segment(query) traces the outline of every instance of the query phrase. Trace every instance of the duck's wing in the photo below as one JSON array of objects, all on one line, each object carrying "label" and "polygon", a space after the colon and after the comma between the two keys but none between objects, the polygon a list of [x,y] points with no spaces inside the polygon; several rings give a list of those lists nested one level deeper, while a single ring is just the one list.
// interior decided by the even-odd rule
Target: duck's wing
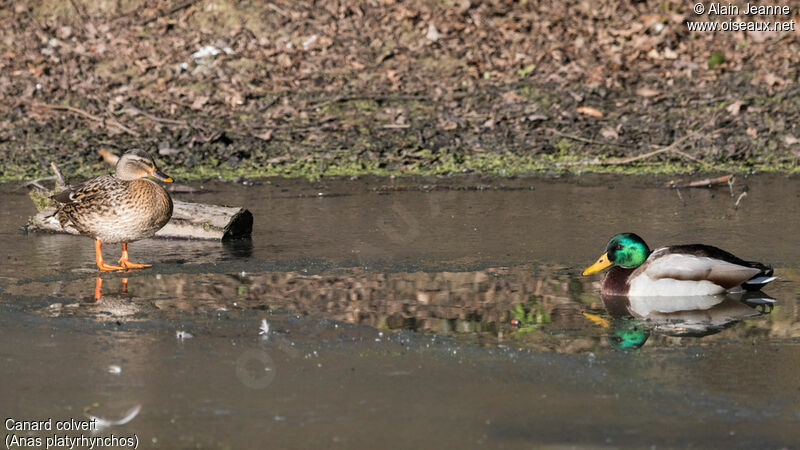
[{"label": "duck's wing", "polygon": [[653,280],[666,279],[697,281],[709,281],[726,289],[730,289],[740,285],[755,277],[766,275],[771,269],[759,263],[745,261],[729,253],[715,247],[699,244],[661,248],[653,252],[646,263],[644,273]]},{"label": "duck's wing", "polygon": [[106,192],[114,185],[116,180],[111,176],[101,176],[69,187],[63,191],[50,197],[53,200],[60,206],[71,205],[77,205],[91,201],[95,201],[100,194]]},{"label": "duck's wing", "polygon": [[71,186],[65,190],[50,197],[56,204],[56,217],[63,228],[70,226],[85,234],[87,229],[84,222],[91,219],[94,214],[102,214],[113,210],[113,197],[119,193],[119,189],[115,189],[120,182],[111,175],[107,175],[88,180],[82,183]]}]

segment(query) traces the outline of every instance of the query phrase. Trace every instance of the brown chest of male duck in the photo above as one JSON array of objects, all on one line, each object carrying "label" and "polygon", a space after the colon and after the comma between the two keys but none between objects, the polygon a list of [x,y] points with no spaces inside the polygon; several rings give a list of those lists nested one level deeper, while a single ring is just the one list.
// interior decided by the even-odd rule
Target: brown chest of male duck
[{"label": "brown chest of male duck", "polygon": [[[62,226],[72,225],[80,233],[95,239],[96,260],[98,268],[102,271],[149,267],[151,265],[131,263],[128,257],[127,243],[151,237],[171,219],[173,206],[172,201],[165,189],[155,182],[145,178],[149,176],[165,182],[173,180],[158,169],[149,153],[141,150],[133,150],[123,155],[119,160],[114,174],[97,177],[71,187],[51,198],[57,203],[56,215]],[[102,243],[122,243],[122,255],[118,266],[105,264],[102,254]]]}]

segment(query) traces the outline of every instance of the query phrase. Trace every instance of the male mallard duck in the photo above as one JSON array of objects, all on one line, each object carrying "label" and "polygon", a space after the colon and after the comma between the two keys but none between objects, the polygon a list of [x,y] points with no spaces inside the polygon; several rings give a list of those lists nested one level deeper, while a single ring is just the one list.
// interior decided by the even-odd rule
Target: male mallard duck
[{"label": "male mallard duck", "polygon": [[[172,215],[173,203],[165,189],[155,182],[145,178],[149,176],[165,182],[172,182],[171,178],[166,175],[157,168],[150,154],[142,150],[133,150],[121,156],[116,165],[115,173],[94,178],[69,188],[51,197],[57,204],[56,215],[62,227],[71,225],[80,233],[91,237],[95,240],[96,262],[99,269],[103,271],[150,267],[150,264],[138,264],[130,262],[127,250],[127,243],[151,237],[169,221]],[[102,243],[122,243],[122,255],[119,261],[120,266],[104,264],[102,253]]]},{"label": "male mallard duck", "polygon": [[757,290],[775,279],[772,268],[758,262],[745,261],[721,249],[711,246],[698,244],[663,247],[651,252],[642,238],[632,233],[624,233],[613,236],[607,245],[605,253],[590,267],[584,271],[582,275],[590,275],[613,265],[603,281],[600,294],[609,295],[640,296],[675,296],[716,295],[737,287],[749,290]]}]

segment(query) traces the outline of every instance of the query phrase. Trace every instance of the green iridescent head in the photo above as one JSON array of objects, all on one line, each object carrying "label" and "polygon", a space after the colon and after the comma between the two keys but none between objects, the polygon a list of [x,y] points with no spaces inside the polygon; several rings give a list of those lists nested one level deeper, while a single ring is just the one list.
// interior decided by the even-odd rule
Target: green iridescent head
[{"label": "green iridescent head", "polygon": [[605,247],[609,260],[614,264],[626,268],[634,268],[644,263],[650,253],[650,250],[642,238],[635,234],[631,233],[625,233],[614,236]]},{"label": "green iridescent head", "polygon": [[633,233],[623,233],[613,236],[607,245],[605,253],[600,257],[596,263],[584,271],[582,275],[587,275],[595,273],[612,265],[616,265],[625,268],[634,268],[639,266],[645,262],[650,253],[650,249],[641,237]]}]

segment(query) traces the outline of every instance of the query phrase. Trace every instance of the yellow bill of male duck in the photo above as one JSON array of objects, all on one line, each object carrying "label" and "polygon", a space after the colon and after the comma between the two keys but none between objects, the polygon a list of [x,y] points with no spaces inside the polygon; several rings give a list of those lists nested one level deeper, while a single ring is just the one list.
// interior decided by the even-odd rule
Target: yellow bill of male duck
[{"label": "yellow bill of male duck", "polygon": [[702,244],[676,245],[659,248],[652,251],[641,237],[633,233],[623,233],[613,236],[607,243],[605,251],[595,263],[583,272],[584,276],[593,274],[610,267],[601,285],[601,295],[641,296],[677,296],[714,295],[744,290],[758,290],[775,279],[772,267],[759,262],[744,260],[728,252],[713,246]]},{"label": "yellow bill of male duck", "polygon": [[[57,204],[56,216],[62,227],[72,226],[82,234],[93,238],[95,243],[96,263],[100,271],[109,271],[146,268],[152,265],[130,262],[127,247],[128,243],[151,237],[171,219],[173,210],[173,202],[166,190],[160,185],[147,177],[170,183],[172,179],[157,167],[151,155],[146,151],[135,149],[122,155],[116,165],[115,173],[96,177],[70,187],[50,198]],[[117,265],[111,265],[104,262],[102,251],[102,243],[121,243],[122,253]]]}]

